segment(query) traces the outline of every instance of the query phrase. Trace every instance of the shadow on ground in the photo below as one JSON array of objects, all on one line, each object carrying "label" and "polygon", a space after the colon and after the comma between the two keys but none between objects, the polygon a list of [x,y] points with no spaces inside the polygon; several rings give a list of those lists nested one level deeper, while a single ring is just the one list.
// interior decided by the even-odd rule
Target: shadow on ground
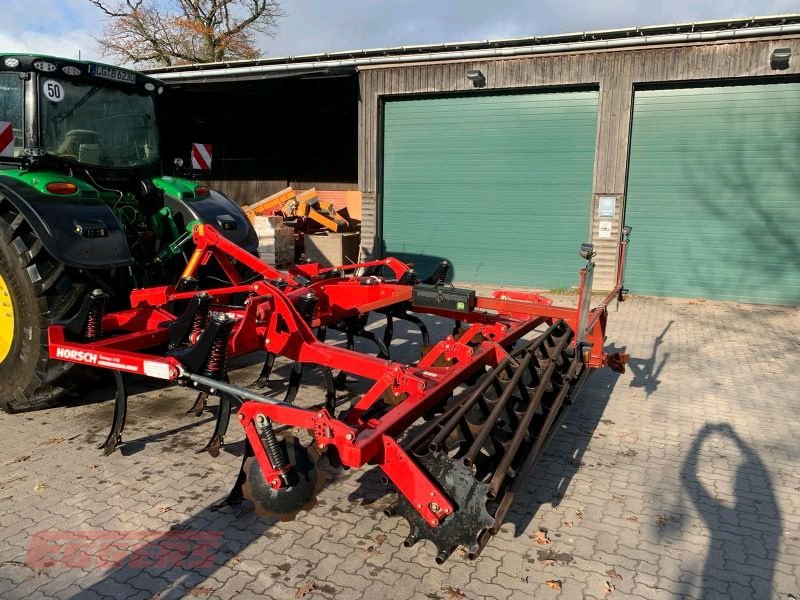
[{"label": "shadow on ground", "polygon": [[[755,450],[740,437],[729,423],[705,423],[698,433],[685,459],[681,473],[683,488],[710,534],[700,582],[695,582],[701,589],[701,598],[722,597],[726,592],[730,598],[773,598],[773,582],[776,560],[780,544],[782,519],[768,469]],[[733,482],[724,482],[714,476],[715,470],[711,464],[720,460],[730,465],[729,470],[736,473]],[[691,593],[690,582],[686,581],[680,597]]]}]

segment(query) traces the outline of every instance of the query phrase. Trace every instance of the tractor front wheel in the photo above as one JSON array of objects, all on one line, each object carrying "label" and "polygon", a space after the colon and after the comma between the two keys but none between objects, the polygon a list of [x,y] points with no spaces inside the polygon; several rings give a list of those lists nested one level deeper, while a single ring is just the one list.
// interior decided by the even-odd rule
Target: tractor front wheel
[{"label": "tractor front wheel", "polygon": [[70,363],[49,360],[47,344],[47,329],[49,325],[63,318],[74,309],[86,290],[86,286],[74,283],[66,267],[50,256],[24,217],[0,194],[0,408],[10,412],[19,412],[51,406],[65,390],[64,376],[70,368]]}]

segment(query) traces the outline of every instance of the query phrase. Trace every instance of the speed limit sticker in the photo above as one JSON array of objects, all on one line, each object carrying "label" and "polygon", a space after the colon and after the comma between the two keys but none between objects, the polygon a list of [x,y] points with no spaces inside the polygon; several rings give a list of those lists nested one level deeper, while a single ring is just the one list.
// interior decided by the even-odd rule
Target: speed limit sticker
[{"label": "speed limit sticker", "polygon": [[52,102],[61,102],[64,98],[64,88],[60,82],[53,80],[46,80],[43,84],[43,89],[45,97]]}]

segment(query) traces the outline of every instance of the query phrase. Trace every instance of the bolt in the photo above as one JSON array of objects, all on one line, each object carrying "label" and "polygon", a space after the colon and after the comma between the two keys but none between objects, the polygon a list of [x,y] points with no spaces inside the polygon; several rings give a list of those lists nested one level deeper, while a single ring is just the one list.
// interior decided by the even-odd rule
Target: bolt
[{"label": "bolt", "polygon": [[418,503],[417,506],[417,508],[422,508],[422,504],[420,503]]},{"label": "bolt", "polygon": [[352,440],[354,437],[352,433],[347,433],[345,437],[348,440]]},{"label": "bolt", "polygon": [[278,486],[280,482],[281,481],[277,478],[276,478],[272,480],[271,485],[276,486]]},{"label": "bolt", "polygon": [[450,514],[450,509],[444,509],[444,513],[446,514]]},{"label": "bolt", "polygon": [[435,519],[431,519],[430,522],[429,522],[432,527],[435,527],[437,525],[437,521]]},{"label": "bolt", "polygon": [[439,505],[437,503],[433,502],[429,504],[429,509],[434,513],[438,513],[440,509]]},{"label": "bolt", "polygon": [[324,449],[325,445],[326,444],[320,443],[316,446],[320,449]]},{"label": "bolt", "polygon": [[433,497],[435,497],[435,493],[432,491],[431,493],[430,491],[430,496]]},{"label": "bolt", "polygon": [[263,425],[266,423],[266,419],[265,415],[259,413],[256,417],[256,421],[259,425]]},{"label": "bolt", "polygon": [[245,417],[243,414],[239,414],[238,417],[240,421],[242,421],[246,418]]}]

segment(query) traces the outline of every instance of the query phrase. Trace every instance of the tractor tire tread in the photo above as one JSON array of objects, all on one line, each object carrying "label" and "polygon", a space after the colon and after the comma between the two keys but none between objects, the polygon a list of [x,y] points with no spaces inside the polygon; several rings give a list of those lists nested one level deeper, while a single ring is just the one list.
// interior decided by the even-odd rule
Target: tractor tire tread
[{"label": "tractor tire tread", "polygon": [[[26,234],[30,233],[30,226],[21,214],[14,215],[15,211],[5,210],[9,206],[0,194],[0,244],[6,247],[0,253],[0,260],[16,274],[18,292],[24,293],[27,297],[17,302],[20,312],[17,323],[23,330],[28,332],[28,339],[19,340],[18,357],[14,377],[0,379],[0,407],[9,412],[23,412],[52,406],[71,387],[63,380],[73,367],[72,363],[50,360],[47,348],[47,327],[68,315],[80,302],[87,288],[85,284],[74,282],[69,269],[54,259],[44,248],[39,240],[28,234],[27,239],[33,239],[32,243],[26,243]],[[4,383],[4,379],[8,379],[13,383]]]}]

